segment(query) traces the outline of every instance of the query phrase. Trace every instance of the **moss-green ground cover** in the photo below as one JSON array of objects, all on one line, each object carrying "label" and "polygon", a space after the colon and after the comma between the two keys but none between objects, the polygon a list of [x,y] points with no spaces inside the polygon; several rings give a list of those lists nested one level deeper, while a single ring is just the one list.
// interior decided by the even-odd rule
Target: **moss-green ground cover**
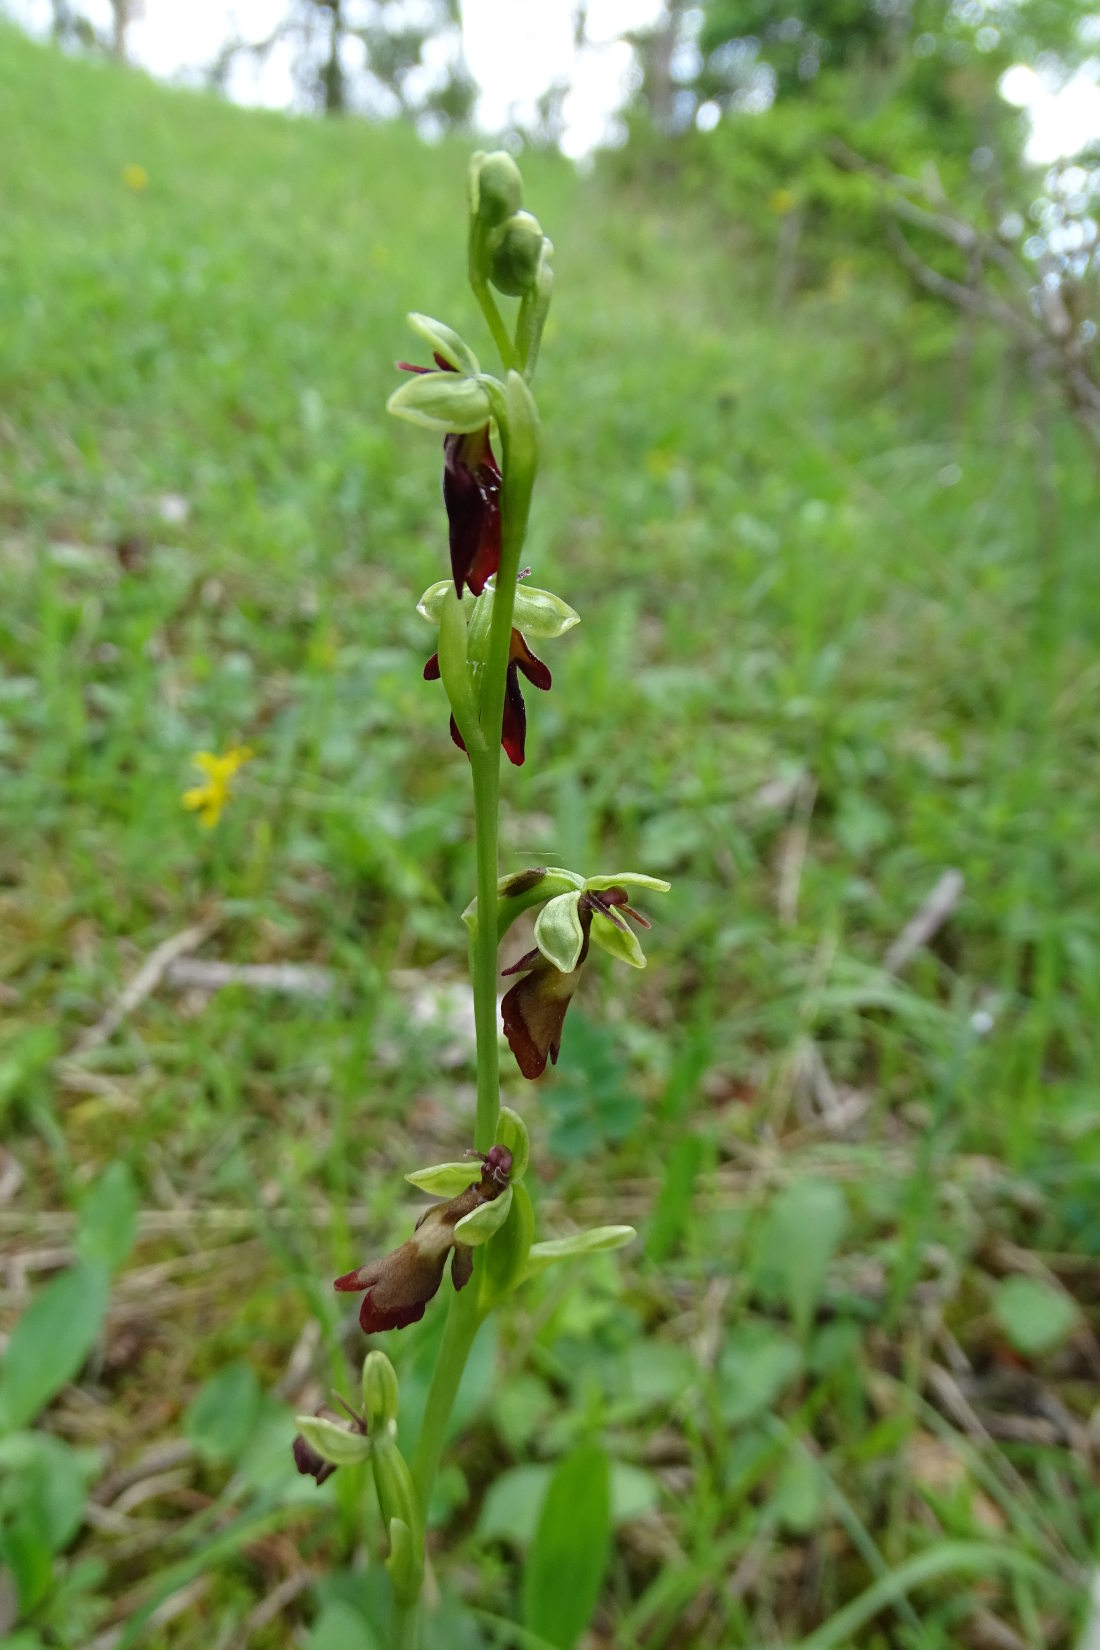
[{"label": "moss-green ground cover", "polygon": [[[634,866],[671,878],[640,980],[594,966],[571,1013],[557,1077],[508,1090],[531,1124],[543,1229],[631,1219],[639,1244],[533,1288],[475,1360],[437,1510],[446,1646],[495,1642],[488,1615],[515,1617],[519,1562],[551,1461],[579,1436],[598,1436],[616,1464],[617,1540],[592,1643],[610,1647],[1062,1645],[1074,1642],[1100,1515],[1095,1479],[1100,1122],[1094,1054],[1099,1003],[1096,480],[1073,431],[1054,418],[1054,481],[1025,376],[984,337],[966,366],[949,321],[909,297],[886,263],[870,289],[835,281],[776,312],[773,250],[704,208],[530,157],[527,193],[555,242],[558,285],[539,383],[547,441],[531,536],[533,575],[580,609],[584,623],[552,656],[553,692],[529,695],[528,766],[506,776],[507,865]],[[82,1646],[156,1605],[132,1643],[273,1647],[351,1643],[352,1488],[318,1494],[286,1473],[291,1408],[318,1402],[357,1337],[327,1281],[409,1227],[404,1168],[458,1154],[471,1136],[473,1066],[445,996],[465,979],[463,909],[473,885],[467,777],[422,664],[434,641],[413,604],[445,567],[437,453],[381,413],[414,307],[480,336],[463,280],[463,146],[423,147],[406,131],[250,114],[32,47],[0,32],[0,765],[4,1325],[64,1260],[83,1189],[112,1160],[128,1163],[143,1211],[98,1352],[42,1419],[61,1438],[100,1450],[98,1507],[62,1560],[37,1618],[41,1644]],[[80,1046],[158,943],[204,923],[200,960],[323,965],[335,981],[321,998],[160,982],[95,1048]],[[181,807],[193,752],[240,743],[256,752],[215,832]],[[966,881],[958,911],[896,978],[883,968],[888,947],[948,868]],[[443,1310],[391,1341],[411,1421]]]}]

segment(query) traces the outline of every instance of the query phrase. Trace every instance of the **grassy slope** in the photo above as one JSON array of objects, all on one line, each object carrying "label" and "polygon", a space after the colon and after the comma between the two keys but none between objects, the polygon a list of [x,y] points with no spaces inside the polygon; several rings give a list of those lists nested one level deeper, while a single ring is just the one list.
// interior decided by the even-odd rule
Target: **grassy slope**
[{"label": "grassy slope", "polygon": [[[963,1443],[919,1407],[949,1331],[994,1383],[1007,1367],[988,1306],[1009,1242],[1096,1257],[1094,1028],[1098,1011],[1095,521],[1083,456],[1058,427],[1059,519],[1036,502],[1034,442],[1019,385],[984,348],[964,406],[941,321],[892,289],[811,298],[783,317],[769,307],[770,257],[702,214],[576,182],[561,165],[531,161],[527,193],[556,242],[559,285],[538,388],[549,441],[529,559],[587,620],[552,656],[554,690],[530,705],[530,762],[507,786],[512,864],[637,865],[675,879],[642,979],[592,969],[553,1084],[538,1091],[545,1219],[637,1217],[649,1255],[531,1297],[501,1337],[502,1396],[468,1409],[447,1545],[478,1561],[457,1579],[475,1602],[515,1610],[510,1573],[470,1531],[492,1464],[562,1446],[583,1393],[618,1458],[659,1472],[658,1514],[622,1535],[606,1600],[605,1642],[711,1646],[795,1639],[909,1555],[990,1523],[1058,1564],[1061,1586],[987,1597],[1029,1642],[1058,1643],[1074,1610],[1074,1564],[1095,1550],[1096,1505],[1065,1440],[1011,1447],[1053,1535],[1044,1549],[1000,1449]],[[470,1070],[436,1065],[446,1034],[410,1030],[395,968],[461,977],[460,909],[472,883],[464,770],[447,743],[440,693],[418,679],[431,639],[412,602],[442,568],[436,446],[381,416],[411,306],[476,329],[462,283],[462,148],[422,149],[408,133],[249,115],[0,36],[0,551],[4,583],[1,886],[11,1146],[26,1175],[11,1245],[33,1249],[41,1213],[70,1204],[95,1168],[124,1152],[149,1209],[183,1209],[176,1237],[148,1235],[120,1286],[105,1363],[51,1423],[124,1459],[180,1426],[180,1408],[225,1359],[243,1358],[270,1385],[311,1313],[336,1332],[324,1279],[407,1223],[396,1168],[460,1150],[469,1132]],[[852,1332],[837,1368],[804,1326],[809,1365],[781,1406],[880,1541],[881,1558],[860,1557],[847,1518],[818,1510],[811,1536],[783,1504],[784,1444],[737,1412],[738,1325],[784,1321],[761,1227],[768,1187],[806,1170],[846,1186],[848,1228],[825,1312]],[[222,923],[205,952],[240,961],[319,961],[341,970],[349,990],[321,1006],[223,993],[207,1003],[161,990],[77,1074],[45,1063],[96,1019],[153,944],[215,911]],[[204,1645],[281,1579],[286,1554],[249,1551],[155,1642]],[[193,750],[237,740],[258,753],[219,832],[202,838],[179,804]],[[941,943],[892,985],[879,969],[884,949],[947,865],[964,873],[967,899]],[[944,1580],[921,1595],[921,1635],[888,1612],[860,1643],[955,1644],[968,1586]],[[1080,1344],[1018,1379],[1087,1415],[1090,1365]],[[108,1563],[104,1600],[157,1573],[165,1557],[100,1535],[84,1542]],[[829,1131],[808,1096],[818,1055],[842,1095],[868,1101],[856,1127]],[[172,1557],[188,1547],[189,1487],[151,1504]],[[295,1541],[307,1558],[339,1551],[337,1524],[303,1512]],[[940,1428],[947,1480],[927,1483],[912,1463]],[[430,1340],[398,1342],[411,1405]],[[250,1243],[201,1224],[208,1209],[238,1210]],[[670,1159],[694,1189],[653,1202]],[[1064,1271],[1087,1302],[1097,1262],[1079,1258]],[[760,787],[802,774],[778,808],[760,805]],[[750,1551],[763,1567],[731,1592],[721,1582]],[[252,1642],[289,1645],[293,1609]],[[188,1481],[211,1493],[227,1476],[216,1463]],[[670,1592],[663,1562],[679,1551],[684,1593]],[[186,523],[161,519],[168,494],[187,500]],[[129,162],[148,170],[143,193],[122,182]]]}]

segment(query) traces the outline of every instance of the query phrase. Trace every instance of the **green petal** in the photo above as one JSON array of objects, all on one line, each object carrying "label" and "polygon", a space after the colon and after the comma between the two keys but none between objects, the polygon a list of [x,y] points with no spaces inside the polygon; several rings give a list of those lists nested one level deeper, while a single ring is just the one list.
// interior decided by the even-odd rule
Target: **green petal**
[{"label": "green petal", "polygon": [[428,343],[434,354],[442,356],[458,373],[476,377],[480,372],[480,366],[474,353],[460,336],[445,324],[431,317],[413,312],[406,317],[411,328]]},{"label": "green petal", "polygon": [[646,959],[636,934],[628,927],[623,927],[602,913],[594,912],[590,930],[592,940],[618,960],[626,963],[630,966],[641,969],[646,967]]},{"label": "green petal", "polygon": [[442,1163],[411,1172],[405,1175],[406,1181],[419,1189],[432,1195],[447,1198],[452,1197],[463,1191],[478,1178],[479,1171],[472,1159],[464,1162]]},{"label": "green petal", "polygon": [[594,876],[585,879],[584,888],[596,891],[602,891],[615,886],[635,887],[657,892],[667,892],[670,888],[669,882],[640,873],[625,872],[616,874]]},{"label": "green petal", "polygon": [[539,951],[562,973],[571,973],[578,965],[584,942],[584,932],[579,915],[579,892],[569,891],[549,900],[540,913],[535,923],[534,936]]},{"label": "green petal", "polygon": [[389,412],[417,425],[441,433],[468,433],[482,428],[489,422],[490,406],[488,394],[480,380],[449,372],[440,371],[418,374],[403,382],[390,396],[386,405]]},{"label": "green petal", "polygon": [[454,1241],[470,1246],[478,1246],[487,1242],[504,1223],[508,1216],[512,1201],[512,1189],[510,1185],[497,1198],[480,1205],[457,1222],[453,1229]]},{"label": "green petal", "polygon": [[635,1229],[627,1225],[612,1225],[592,1229],[560,1239],[545,1241],[532,1245],[528,1257],[528,1276],[542,1270],[558,1261],[616,1249],[630,1243],[636,1236]]},{"label": "green petal", "polygon": [[306,1415],[295,1416],[295,1423],[305,1439],[325,1461],[337,1466],[354,1465],[363,1462],[369,1457],[371,1450],[370,1440],[361,1433],[350,1432],[346,1427],[323,1418]]},{"label": "green petal", "polygon": [[530,1150],[528,1132],[522,1118],[512,1109],[502,1105],[495,1136],[496,1142],[506,1147],[512,1154],[512,1167],[510,1177],[513,1184],[522,1180],[528,1166]]}]

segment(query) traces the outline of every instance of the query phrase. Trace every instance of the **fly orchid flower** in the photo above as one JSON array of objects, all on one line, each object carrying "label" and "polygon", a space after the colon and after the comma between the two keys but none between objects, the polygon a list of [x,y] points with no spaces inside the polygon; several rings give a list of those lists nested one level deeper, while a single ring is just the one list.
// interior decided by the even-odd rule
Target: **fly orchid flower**
[{"label": "fly orchid flower", "polygon": [[554,868],[539,873],[523,872],[516,878],[503,879],[498,907],[513,904],[508,920],[539,899],[547,900],[535,923],[535,947],[503,973],[524,975],[506,992],[501,1005],[504,1031],[522,1074],[531,1080],[542,1075],[548,1061],[557,1062],[566,1011],[577,987],[592,940],[620,960],[640,969],[647,963],[636,934],[625,919],[629,917],[646,929],[651,925],[628,903],[630,886],[667,892],[669,883],[633,872],[582,879],[574,873]]},{"label": "fly orchid flower", "polygon": [[448,518],[451,567],[456,594],[461,598],[465,585],[475,595],[481,594],[487,579],[499,569],[501,548],[500,495],[502,476],[491,446],[488,398],[475,355],[451,329],[428,317],[410,314],[409,322],[433,347],[434,368],[398,361],[398,369],[415,375],[411,383],[402,386],[389,400],[390,411],[444,432],[443,496]]},{"label": "fly orchid flower", "polygon": [[[335,1290],[347,1292],[365,1291],[358,1321],[367,1334],[406,1327],[424,1316],[426,1305],[440,1287],[448,1255],[452,1253],[451,1276],[456,1291],[468,1284],[473,1270],[473,1242],[485,1240],[476,1228],[463,1228],[461,1222],[508,1191],[513,1162],[512,1152],[498,1143],[482,1158],[482,1176],[446,1202],[435,1204],[421,1216],[410,1239],[383,1259],[367,1263],[335,1280]],[[462,1241],[467,1231],[471,1242]]]},{"label": "fly orchid flower", "polygon": [[[552,684],[551,673],[542,660],[535,655],[525,638],[552,639],[564,634],[579,622],[579,615],[551,592],[518,584],[513,615],[517,623],[512,627],[500,742],[513,765],[525,763],[526,710],[519,682],[520,671],[536,687],[546,692]],[[475,654],[478,638],[488,636],[495,590],[491,582],[483,594],[471,605],[469,654]],[[450,584],[446,580],[429,587],[419,601],[417,611],[436,625]],[[423,670],[426,681],[440,679],[439,657],[437,652],[429,658]],[[450,722],[451,739],[461,750],[467,748],[452,714]]]}]

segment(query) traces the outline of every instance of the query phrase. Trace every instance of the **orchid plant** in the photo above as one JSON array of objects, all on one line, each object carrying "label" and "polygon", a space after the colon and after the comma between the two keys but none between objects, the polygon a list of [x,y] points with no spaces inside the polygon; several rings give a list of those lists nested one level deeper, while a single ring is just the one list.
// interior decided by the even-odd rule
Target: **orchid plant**
[{"label": "orchid plant", "polygon": [[[417,610],[439,633],[423,676],[441,681],[449,705],[451,738],[466,755],[472,776],[477,895],[466,910],[476,1023],[477,1091],[475,1138],[466,1160],[414,1170],[406,1180],[435,1199],[401,1247],[339,1276],[335,1289],[362,1294],[359,1323],[371,1337],[421,1320],[449,1268],[453,1288],[416,1449],[407,1461],[396,1443],[398,1377],[383,1351],[370,1350],[363,1365],[363,1408],[300,1417],[294,1455],[300,1470],[322,1482],[342,1465],[369,1461],[389,1544],[387,1566],[393,1590],[392,1646],[410,1650],[419,1645],[427,1515],[449,1416],[472,1344],[485,1317],[534,1274],[561,1260],[623,1245],[635,1235],[629,1226],[615,1225],[536,1242],[532,1201],[524,1184],[529,1165],[529,1135],[520,1115],[500,1102],[498,983],[500,941],[518,918],[534,911],[534,946],[504,973],[516,977],[499,1005],[504,1034],[524,1079],[537,1080],[558,1056],[566,1013],[593,943],[634,968],[646,966],[634,924],[649,926],[629,902],[640,892],[667,891],[668,883],[638,873],[586,874],[560,867],[532,867],[501,877],[497,860],[501,747],[516,766],[526,760],[526,710],[518,677],[545,691],[551,672],[531,647],[558,639],[578,624],[578,615],[558,595],[528,585],[520,567],[539,458],[540,426],[532,386],[553,287],[552,245],[523,204],[522,176],[510,154],[475,154],[469,172],[468,278],[501,360],[501,376],[484,373],[471,347],[446,324],[416,313],[408,321],[430,351],[431,365],[398,364],[408,375],[388,400],[389,412],[443,436],[443,496],[448,524],[450,576],[425,591]],[[518,299],[510,331],[494,294]]]}]

